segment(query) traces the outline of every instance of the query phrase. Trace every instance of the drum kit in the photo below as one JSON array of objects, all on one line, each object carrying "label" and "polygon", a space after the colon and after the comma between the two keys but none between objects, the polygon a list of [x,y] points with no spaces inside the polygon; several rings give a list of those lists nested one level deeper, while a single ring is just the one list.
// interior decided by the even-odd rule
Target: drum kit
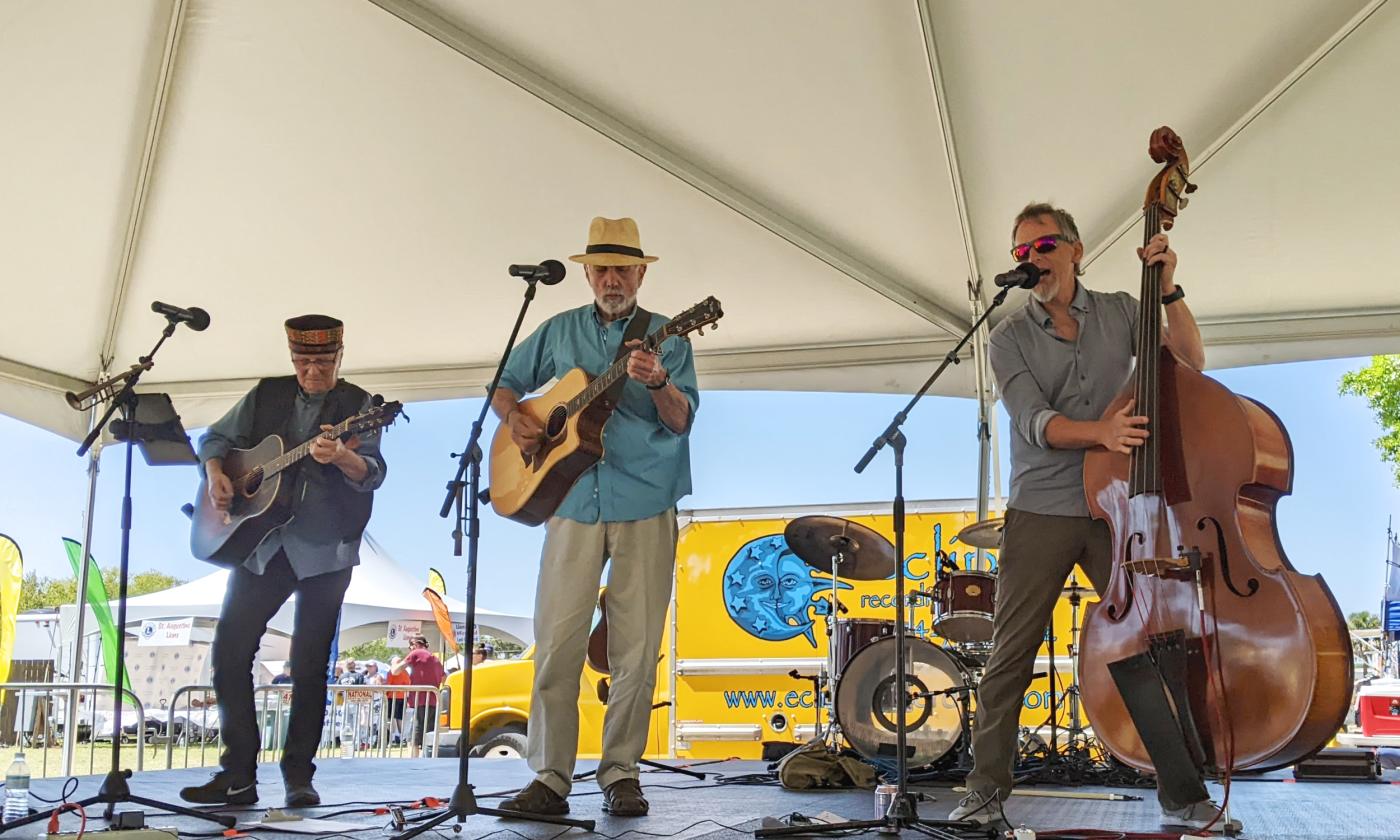
[{"label": "drum kit", "polygon": [[[843,741],[867,759],[896,759],[896,644],[894,619],[844,618],[839,594],[841,580],[883,580],[894,576],[897,561],[894,546],[873,529],[839,517],[815,515],[792,520],[783,533],[791,551],[807,565],[831,575],[831,608],[827,615],[828,658],[824,685],[819,685],[818,723],[824,710],[830,725],[820,735],[834,751]],[[945,641],[941,645],[917,636],[906,637],[906,754],[910,767],[931,765],[958,750],[960,759],[969,759],[970,699],[976,689],[991,646],[997,577],[994,572],[961,569],[944,555],[939,557],[933,589],[915,591],[899,609],[917,610],[929,603],[933,630]],[[980,521],[960,530],[957,541],[972,548],[999,549],[1003,522],[1000,518]]]}]

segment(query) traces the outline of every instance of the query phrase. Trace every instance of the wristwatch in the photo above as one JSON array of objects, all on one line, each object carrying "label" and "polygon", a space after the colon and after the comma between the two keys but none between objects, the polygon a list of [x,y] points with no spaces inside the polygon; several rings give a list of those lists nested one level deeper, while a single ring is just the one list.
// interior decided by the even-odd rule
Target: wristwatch
[{"label": "wristwatch", "polygon": [[670,381],[669,370],[662,382],[656,385],[648,384],[644,386],[649,390],[659,390],[665,387]]},{"label": "wristwatch", "polygon": [[1177,284],[1175,289],[1171,294],[1162,296],[1161,301],[1162,305],[1167,305],[1185,297],[1184,289],[1181,285]]}]

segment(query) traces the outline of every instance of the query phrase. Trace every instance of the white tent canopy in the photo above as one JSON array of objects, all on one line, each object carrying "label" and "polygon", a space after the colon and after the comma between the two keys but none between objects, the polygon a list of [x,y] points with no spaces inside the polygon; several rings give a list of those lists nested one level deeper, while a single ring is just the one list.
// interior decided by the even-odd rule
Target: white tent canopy
[{"label": "white tent canopy", "polygon": [[[424,586],[415,575],[400,567],[368,532],[360,549],[360,564],[354,568],[342,609],[341,633],[394,620],[420,620],[428,627],[433,627],[433,615],[422,594]],[[200,578],[166,590],[130,598],[127,603],[127,624],[129,629],[148,619],[191,617],[217,619],[223,602],[229,571],[218,570]],[[532,618],[477,607],[476,622],[483,632],[514,638],[527,646],[533,641]],[[281,608],[269,623],[269,630],[291,636],[294,624],[295,598]],[[454,620],[465,620],[465,603],[448,595],[444,600]],[[85,624],[89,632],[96,632],[96,623],[89,618]],[[115,618],[117,603],[112,601],[111,608]]]},{"label": "white tent canopy", "polygon": [[[259,376],[288,372],[279,321],[306,311],[330,311],[347,321],[346,376],[399,400],[480,394],[523,291],[504,266],[579,252],[592,215],[638,217],[646,250],[660,255],[642,294],[647,307],[670,314],[711,293],[727,310],[719,332],[695,342],[706,387],[911,391],[969,321],[968,281],[1008,268],[1009,219],[1029,198],[1051,199],[1075,212],[1091,255],[1089,284],[1137,290],[1135,210],[1156,167],[1144,155],[1149,130],[1168,123],[1184,137],[1201,188],[1172,236],[1213,367],[1400,350],[1400,281],[1392,254],[1400,109],[1390,106],[1400,69],[1400,3],[1377,0],[1184,0],[1172,4],[1067,0],[1047,9],[1004,0],[941,2],[542,0],[130,0],[120,3],[0,0],[0,159],[7,161],[0,212],[0,268],[12,316],[0,337],[0,411],[78,439],[88,421],[61,398],[148,352],[162,324],[150,301],[203,306],[214,318],[207,332],[176,334],[143,384],[173,394],[188,425],[209,423]],[[526,326],[589,297],[576,269],[563,286],[543,289]],[[943,393],[971,394],[972,365],[958,366],[939,386]]]}]

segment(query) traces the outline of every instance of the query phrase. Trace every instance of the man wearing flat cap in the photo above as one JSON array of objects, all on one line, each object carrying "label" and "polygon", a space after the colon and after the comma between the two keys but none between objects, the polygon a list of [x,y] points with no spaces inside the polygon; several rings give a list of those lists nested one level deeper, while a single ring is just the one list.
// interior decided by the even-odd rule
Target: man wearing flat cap
[{"label": "man wearing flat cap", "polygon": [[546,526],[534,615],[535,669],[526,755],[536,778],[520,794],[500,804],[505,810],[552,815],[566,814],[577,752],[580,680],[599,579],[608,562],[608,658],[612,679],[604,721],[602,755],[596,778],[604,792],[603,811],[620,816],[645,816],[649,807],[638,782],[638,762],[646,746],[656,678],[657,655],[671,591],[677,533],[675,503],[691,490],[688,438],[699,399],[690,342],[672,338],[654,355],[630,339],[654,332],[669,320],[639,308],[636,298],[650,263],[658,259],[643,252],[636,223],[631,218],[592,220],[586,252],[569,258],[583,265],[594,301],[550,318],[511,353],[492,406],[526,454],[538,450],[544,429],[517,406],[520,398],[576,367],[596,376],[625,355],[628,378],[604,431],[605,454],[574,486]]},{"label": "man wearing flat cap", "polygon": [[228,510],[234,493],[230,478],[223,472],[223,458],[232,448],[249,449],[271,434],[279,434],[289,448],[311,439],[309,454],[283,479],[293,481],[293,519],[272,531],[230,576],[211,652],[214,685],[218,699],[224,745],[220,771],[206,784],[184,788],[181,797],[198,804],[250,804],[257,801],[256,764],[260,743],[252,693],[252,663],[269,620],[295,592],[297,596],[291,655],[293,698],[281,766],[288,807],[312,807],[321,801],[312,784],[314,756],[324,722],[326,674],[330,647],[372,503],[373,491],[383,483],[386,470],[377,430],[343,440],[319,434],[372,406],[370,394],[338,377],[343,349],[343,322],[325,315],[304,315],[284,322],[294,375],[263,379],[212,427],[200,441],[199,456],[205,473],[210,500],[217,509]]}]

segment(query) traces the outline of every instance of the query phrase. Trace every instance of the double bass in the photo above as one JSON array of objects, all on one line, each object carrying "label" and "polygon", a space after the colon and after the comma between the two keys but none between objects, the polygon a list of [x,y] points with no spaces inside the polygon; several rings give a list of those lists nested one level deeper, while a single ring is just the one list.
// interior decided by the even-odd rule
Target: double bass
[{"label": "double bass", "polygon": [[[1350,705],[1353,665],[1348,629],[1336,600],[1320,576],[1299,574],[1285,555],[1275,524],[1277,501],[1292,490],[1292,446],[1281,420],[1260,402],[1236,394],[1183,362],[1162,342],[1161,265],[1143,265],[1135,372],[1103,415],[1107,418],[1135,398],[1137,414],[1149,417],[1147,440],[1127,455],[1100,448],[1086,452],[1083,479],[1091,515],[1109,524],[1114,555],[1112,574],[1099,603],[1087,607],[1079,653],[1082,703],[1096,734],[1115,757],[1140,770],[1153,771],[1155,760],[1189,760],[1204,776],[1288,766],[1322,748],[1341,727]],[[1146,191],[1143,242],[1170,228],[1193,188],[1181,139],[1166,126],[1153,132],[1148,152],[1163,166]]]}]

